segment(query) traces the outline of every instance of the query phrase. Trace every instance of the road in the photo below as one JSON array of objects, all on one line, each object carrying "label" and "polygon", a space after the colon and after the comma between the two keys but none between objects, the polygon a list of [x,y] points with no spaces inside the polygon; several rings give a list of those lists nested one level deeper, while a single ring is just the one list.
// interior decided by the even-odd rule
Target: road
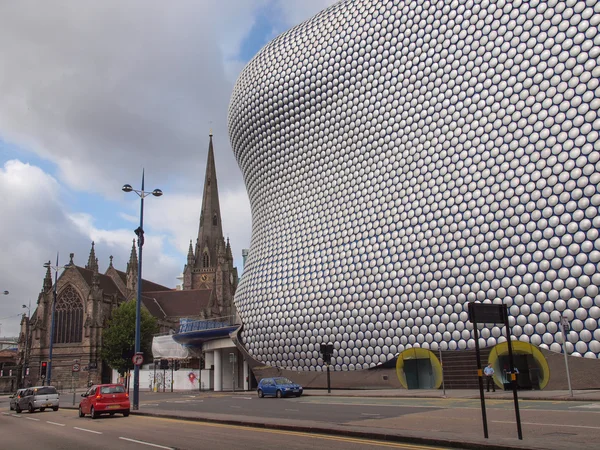
[{"label": "road", "polygon": [[[176,413],[192,416],[250,418],[261,422],[276,421],[288,424],[319,424],[335,430],[339,425],[366,431],[397,432],[428,437],[436,436],[459,440],[463,437],[482,438],[483,432],[480,404],[479,399],[439,398],[390,398],[323,396],[305,396],[298,398],[279,399],[269,398],[259,399],[255,393],[238,394],[226,393],[143,393],[139,411],[166,414]],[[526,400],[519,401],[524,439],[523,443],[548,448],[567,448],[572,447],[597,449],[600,441],[600,402]],[[490,442],[497,438],[517,438],[513,401],[488,398],[486,402]]]},{"label": "road", "polygon": [[50,411],[18,414],[6,411],[0,413],[1,447],[13,450],[28,450],[32,448],[41,448],[53,450],[87,449],[96,450],[111,448],[128,450],[153,449],[200,449],[229,450],[233,448],[276,450],[283,448],[294,450],[313,448],[326,448],[334,450],[353,450],[387,448],[419,450],[434,450],[440,447],[401,444],[371,440],[350,438],[342,436],[328,436],[279,430],[258,429],[236,426],[185,421],[173,419],[136,416],[125,418],[117,415],[113,417],[102,417],[96,420],[78,417],[77,411],[62,409],[57,412]]},{"label": "road", "polygon": [[[76,411],[62,409],[58,412],[8,414],[8,397],[0,398],[0,427],[8,425],[17,432],[10,435],[11,445],[3,448],[30,448],[31,441],[40,439],[46,448],[76,448],[82,442],[96,442],[93,431],[103,432],[102,447],[132,448],[146,444],[125,440],[130,439],[171,448],[230,448],[244,442],[245,449],[294,448],[308,448],[326,446],[333,449],[372,448],[425,448],[417,446],[349,439],[342,436],[346,430],[446,439],[461,442],[482,442],[483,434],[479,400],[464,398],[414,398],[354,397],[315,395],[284,399],[267,398],[259,399],[255,393],[208,392],[168,393],[141,392],[140,413],[180,416],[176,419],[141,416],[119,417],[96,420],[76,418]],[[522,444],[549,449],[575,448],[582,449],[597,449],[600,441],[600,402],[519,400],[524,439],[517,442],[515,416],[512,401],[488,398],[486,403],[490,438],[487,442],[505,445]],[[302,433],[183,421],[184,417],[208,420],[225,420],[236,423],[277,424],[283,426],[302,426],[306,429],[322,428],[332,430],[333,435],[325,437]],[[32,426],[44,428],[43,437],[27,432]],[[68,394],[60,397],[63,406],[71,405],[72,397]],[[21,442],[23,436],[27,436],[26,445]]]}]

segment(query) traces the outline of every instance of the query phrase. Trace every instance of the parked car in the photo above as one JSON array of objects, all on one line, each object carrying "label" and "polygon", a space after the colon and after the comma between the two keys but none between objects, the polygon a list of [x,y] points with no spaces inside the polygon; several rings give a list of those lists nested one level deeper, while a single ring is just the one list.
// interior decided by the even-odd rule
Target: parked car
[{"label": "parked car", "polygon": [[257,388],[257,393],[260,398],[269,395],[275,396],[278,398],[289,396],[294,396],[299,397],[303,392],[303,387],[284,377],[276,377],[272,378],[262,378]]},{"label": "parked car", "polygon": [[80,401],[79,408],[79,417],[83,417],[88,414],[94,419],[98,418],[102,414],[109,414],[112,416],[116,413],[121,413],[125,417],[129,416],[130,412],[130,403],[129,396],[124,386],[120,384],[105,384],[101,385],[94,385],[85,393],[80,395],[84,398]]},{"label": "parked car", "polygon": [[47,408],[52,408],[54,412],[59,410],[59,394],[54,386],[39,386],[27,388],[25,391],[15,404],[15,412],[20,413],[24,410],[28,410],[31,414],[38,408],[42,413]]},{"label": "parked car", "polygon": [[10,401],[9,408],[11,411],[15,409],[17,402],[22,396],[26,389],[18,389],[16,393],[10,396]]}]

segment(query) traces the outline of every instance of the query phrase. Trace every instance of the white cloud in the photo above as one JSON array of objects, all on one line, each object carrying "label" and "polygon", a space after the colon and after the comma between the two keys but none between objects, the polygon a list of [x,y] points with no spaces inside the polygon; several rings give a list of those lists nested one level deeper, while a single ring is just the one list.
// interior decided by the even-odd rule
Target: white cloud
[{"label": "white cloud", "polygon": [[[55,178],[36,166],[13,160],[0,167],[0,271],[0,289],[12,291],[0,304],[0,319],[21,312],[21,304],[37,300],[44,274],[43,262],[60,252],[60,264],[68,262],[68,254],[74,251],[76,264],[85,265],[93,239],[102,272],[113,254],[116,267],[124,269],[130,253],[133,231],[139,219],[139,199],[121,194],[121,184],[138,180],[142,167],[146,168],[146,180],[165,191],[163,198],[147,200],[145,218],[144,277],[174,287],[176,275],[182,271],[189,242],[197,237],[209,128],[213,128],[224,235],[230,238],[236,263],[241,272],[241,249],[250,245],[251,224],[250,209],[242,179],[230,148],[226,122],[230,96],[237,75],[247,61],[239,61],[240,48],[256,23],[257,12],[272,9],[273,32],[282,32],[334,2],[327,0],[237,0],[217,1],[179,0],[168,4],[158,0],[110,0],[91,2],[18,0],[0,3],[0,138],[57,165]],[[94,198],[103,202],[108,198],[118,206],[110,214],[133,225],[128,229],[111,227],[112,219],[94,211]],[[66,199],[73,199],[85,191],[89,207],[85,212],[69,209]],[[19,320],[3,321],[2,334],[17,334]]]}]

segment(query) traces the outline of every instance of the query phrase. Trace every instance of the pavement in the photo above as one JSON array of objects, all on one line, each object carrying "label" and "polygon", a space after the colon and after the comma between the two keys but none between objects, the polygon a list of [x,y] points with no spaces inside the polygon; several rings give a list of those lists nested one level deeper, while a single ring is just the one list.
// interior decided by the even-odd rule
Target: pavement
[{"label": "pavement", "polygon": [[[262,417],[249,415],[219,414],[207,412],[183,410],[142,409],[138,411],[132,411],[131,415],[160,417],[254,427],[332,435],[343,435],[351,437],[451,448],[476,449],[557,449],[567,448],[598,449],[598,441],[594,434],[599,432],[600,427],[595,426],[600,410],[600,390],[574,390],[572,397],[568,391],[518,391],[519,400],[559,402],[565,401],[582,402],[598,402],[589,409],[573,411],[574,418],[581,414],[593,421],[569,426],[590,430],[576,430],[581,434],[552,432],[540,433],[524,421],[522,416],[524,440],[518,440],[514,413],[511,409],[513,398],[512,391],[498,391],[485,394],[488,410],[489,439],[484,438],[480,411],[472,407],[464,409],[448,409],[432,411],[425,408],[415,413],[412,421],[407,417],[380,419],[375,418],[348,423],[319,422],[308,420]],[[304,391],[304,396],[324,398],[328,402],[337,397],[341,408],[343,398],[363,398],[366,405],[370,399],[397,398],[447,399],[451,403],[479,399],[479,390],[415,390],[394,389],[376,390],[332,390],[330,394],[325,390],[309,389]],[[174,393],[213,396],[248,396],[251,392],[215,392],[181,391]],[[164,393],[142,392],[142,401],[160,400]],[[505,405],[503,412],[491,411],[492,405]],[[66,403],[71,404],[71,393],[64,393]]]}]

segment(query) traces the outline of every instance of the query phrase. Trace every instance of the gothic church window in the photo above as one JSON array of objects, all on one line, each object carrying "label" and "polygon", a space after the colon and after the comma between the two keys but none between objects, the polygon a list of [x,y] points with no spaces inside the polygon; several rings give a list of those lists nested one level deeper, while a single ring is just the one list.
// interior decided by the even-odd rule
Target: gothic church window
[{"label": "gothic church window", "polygon": [[218,219],[217,214],[214,214],[213,217],[213,226],[217,226],[218,222]]},{"label": "gothic church window", "polygon": [[210,265],[209,255],[208,251],[204,251],[203,256],[203,267],[209,267]]},{"label": "gothic church window", "polygon": [[60,295],[57,299],[56,305],[55,326],[54,343],[77,343],[82,341],[83,315],[83,304],[79,296],[73,287],[68,286]]}]

